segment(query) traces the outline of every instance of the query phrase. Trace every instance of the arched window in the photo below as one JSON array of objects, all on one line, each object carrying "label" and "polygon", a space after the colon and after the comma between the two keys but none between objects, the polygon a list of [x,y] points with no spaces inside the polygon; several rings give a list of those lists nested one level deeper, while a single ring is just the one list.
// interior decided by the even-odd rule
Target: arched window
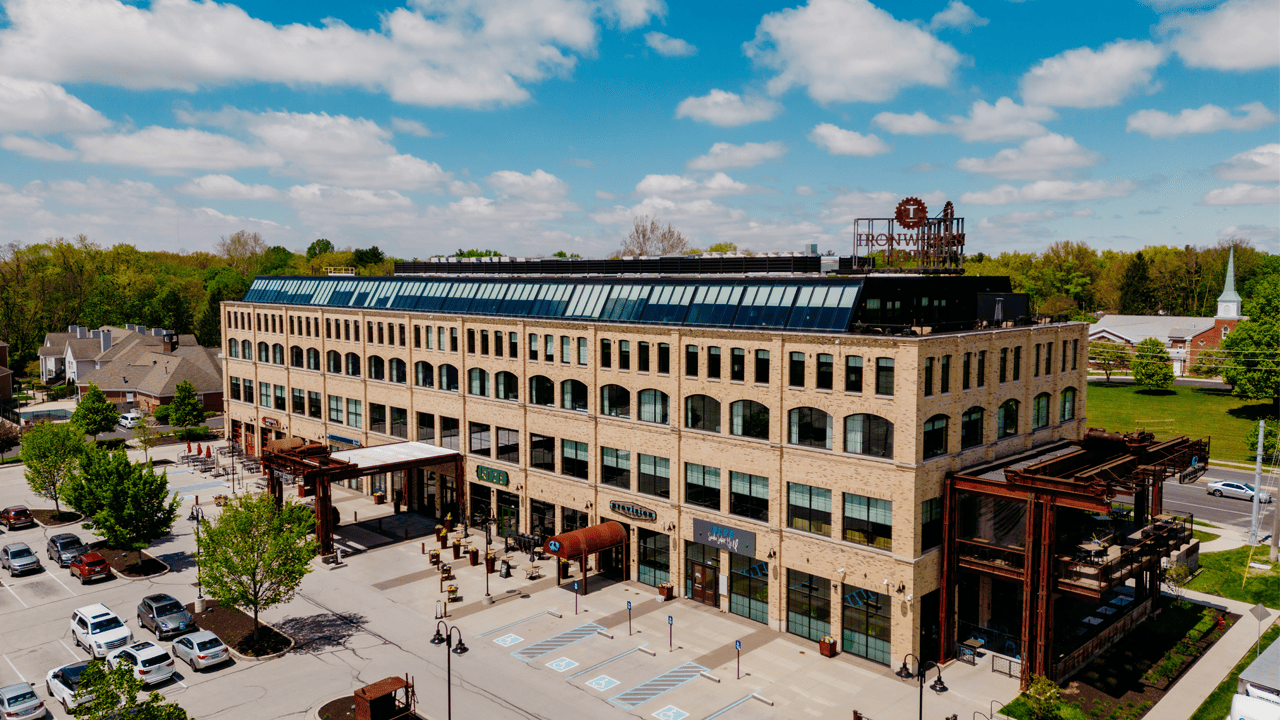
[{"label": "arched window", "polygon": [[459,374],[457,368],[449,364],[442,364],[439,368],[439,389],[453,392],[457,392],[459,388]]},{"label": "arched window", "polygon": [[385,364],[383,359],[379,356],[374,355],[367,358],[368,378],[372,380],[385,380]]},{"label": "arched window", "polygon": [[949,416],[939,414],[932,417],[925,422],[923,432],[923,457],[926,459],[946,454],[948,445],[947,440]]},{"label": "arched window", "polygon": [[884,458],[893,458],[893,423],[882,417],[871,414],[854,414],[844,417],[845,433],[844,452]]},{"label": "arched window", "polygon": [[308,348],[306,351],[306,368],[310,370],[315,370],[317,371],[321,369],[320,354],[319,350],[314,348]]},{"label": "arched window", "polygon": [[231,358],[239,358],[240,354],[240,348],[239,341],[232,339],[228,339],[228,356]]},{"label": "arched window", "polygon": [[1060,399],[1060,423],[1069,421],[1075,419],[1076,389],[1072,387],[1067,387],[1061,392]]},{"label": "arched window", "polygon": [[252,343],[248,340],[243,340],[241,343],[241,353],[240,357],[247,360],[253,360]]},{"label": "arched window", "polygon": [[554,407],[554,384],[549,378],[540,375],[536,375],[529,378],[529,401],[531,404]]},{"label": "arched window", "polygon": [[469,394],[483,396],[487,397],[489,393],[489,375],[487,371],[479,368],[473,368],[468,371],[468,377],[469,381],[468,386],[468,390]]},{"label": "arched window", "polygon": [[561,383],[561,408],[579,411],[586,411],[588,402],[588,393],[586,385],[578,380],[566,380]]},{"label": "arched window", "polygon": [[630,392],[624,387],[614,384],[609,384],[601,387],[601,396],[600,413],[609,416],[627,418],[631,417],[630,402]]},{"label": "arched window", "polygon": [[810,407],[801,407],[790,410],[789,416],[788,442],[792,444],[825,449],[832,449],[833,424],[831,416],[823,410]]},{"label": "arched window", "polygon": [[731,419],[730,434],[767,440],[769,436],[769,409],[762,404],[749,400],[739,400],[730,405]]},{"label": "arched window", "polygon": [[291,346],[290,351],[290,365],[293,367],[302,368],[304,365],[304,356],[303,349],[299,346]]},{"label": "arched window", "polygon": [[1018,417],[1020,404],[1017,400],[1011,399],[998,406],[997,417],[997,439],[998,439],[1018,434]]},{"label": "arched window", "polygon": [[977,406],[968,409],[962,414],[961,423],[961,449],[965,449],[983,444],[984,440],[984,408]]},{"label": "arched window", "polygon": [[419,361],[415,363],[415,386],[430,388],[434,387],[434,369],[432,365],[424,361]]},{"label": "arched window", "polygon": [[720,402],[714,398],[704,395],[693,395],[686,398],[685,409],[685,427],[692,429],[708,431],[717,433],[721,432],[721,409]]},{"label": "arched window", "polygon": [[403,384],[406,383],[407,368],[404,360],[397,358],[393,358],[388,361],[389,379],[391,382]]},{"label": "arched window", "polygon": [[331,350],[326,352],[327,364],[327,372],[338,374],[342,372],[342,358],[340,353],[333,350]]},{"label": "arched window", "polygon": [[1033,400],[1032,419],[1032,425],[1033,429],[1043,428],[1049,426],[1050,412],[1050,395],[1047,393],[1038,394]]},{"label": "arched window", "polygon": [[270,363],[270,346],[265,342],[259,342],[257,347],[258,351],[258,362],[265,363]]},{"label": "arched window", "polygon": [[512,372],[498,372],[495,376],[495,398],[507,400],[518,400],[518,388],[519,384],[518,377]]},{"label": "arched window", "polygon": [[285,349],[283,345],[279,343],[272,345],[272,363],[279,365],[285,365]]},{"label": "arched window", "polygon": [[669,425],[669,396],[665,393],[655,389],[640,390],[638,397],[638,417],[641,421]]},{"label": "arched window", "polygon": [[359,355],[355,353],[345,353],[345,374],[350,376],[357,377],[361,376],[361,371],[360,366],[361,364]]}]

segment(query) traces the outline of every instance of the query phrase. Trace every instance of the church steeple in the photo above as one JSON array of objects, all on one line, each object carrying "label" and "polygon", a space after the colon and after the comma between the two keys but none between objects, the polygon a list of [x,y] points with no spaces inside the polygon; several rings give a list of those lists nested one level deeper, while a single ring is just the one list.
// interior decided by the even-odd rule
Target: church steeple
[{"label": "church steeple", "polygon": [[1234,249],[1232,248],[1229,253],[1224,289],[1217,301],[1218,308],[1217,317],[1222,318],[1236,318],[1240,317],[1241,298],[1235,289],[1234,272]]}]

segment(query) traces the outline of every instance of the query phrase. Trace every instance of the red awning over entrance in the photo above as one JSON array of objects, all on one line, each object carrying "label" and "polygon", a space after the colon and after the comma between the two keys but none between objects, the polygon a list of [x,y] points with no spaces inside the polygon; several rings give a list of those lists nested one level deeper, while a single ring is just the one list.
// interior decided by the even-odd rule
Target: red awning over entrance
[{"label": "red awning over entrance", "polygon": [[608,549],[626,544],[628,540],[627,532],[620,523],[613,521],[607,522],[561,534],[548,539],[544,546],[544,552],[565,559],[576,559]]}]

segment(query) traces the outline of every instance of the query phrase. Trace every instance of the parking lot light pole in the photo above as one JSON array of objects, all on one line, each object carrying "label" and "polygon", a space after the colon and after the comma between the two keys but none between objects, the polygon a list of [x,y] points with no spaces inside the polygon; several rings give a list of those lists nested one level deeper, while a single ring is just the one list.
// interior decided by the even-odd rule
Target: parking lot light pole
[{"label": "parking lot light pole", "polygon": [[[931,666],[937,669],[938,674],[934,682],[929,685],[937,693],[948,691],[941,677],[941,666],[933,661],[921,661],[915,654],[908,653],[904,658],[901,668],[895,674],[905,679],[917,678],[919,686],[919,719],[923,720],[923,693],[927,671]],[[916,673],[912,673],[907,664],[907,658],[915,659]]]},{"label": "parking lot light pole", "polygon": [[[465,654],[468,650],[463,641],[461,630],[456,626],[451,626],[441,619],[437,624],[436,632],[430,642],[436,645],[444,644],[447,651],[447,711],[446,720],[452,720],[451,709],[451,690],[452,686],[451,671],[451,660],[452,654]],[[458,636],[456,647],[453,642],[453,634],[456,630]],[[440,632],[443,627],[445,632]]]}]

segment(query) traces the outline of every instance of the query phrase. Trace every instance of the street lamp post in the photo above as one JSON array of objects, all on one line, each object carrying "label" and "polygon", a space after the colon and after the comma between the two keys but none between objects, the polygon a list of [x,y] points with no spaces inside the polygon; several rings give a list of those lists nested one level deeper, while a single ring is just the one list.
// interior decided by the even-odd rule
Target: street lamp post
[{"label": "street lamp post", "polygon": [[[908,653],[904,658],[901,668],[895,674],[905,679],[917,678],[919,686],[919,719],[923,720],[923,693],[927,671],[930,666],[938,670],[938,674],[934,682],[929,685],[937,693],[948,691],[941,677],[941,666],[933,661],[921,661],[915,654]],[[912,673],[907,664],[907,658],[915,659],[916,673]]]},{"label": "street lamp post", "polygon": [[200,541],[200,529],[203,519],[203,510],[198,506],[194,506],[191,511],[191,518],[194,524],[195,534],[197,543],[196,554],[197,576],[197,587],[198,593],[196,605],[198,605],[197,612],[202,611],[204,604],[202,589]]},{"label": "street lamp post", "polygon": [[[451,674],[451,660],[452,654],[465,654],[468,650],[463,641],[461,630],[456,626],[450,626],[443,619],[437,622],[436,632],[430,642],[436,645],[445,644],[447,652],[447,711],[446,720],[451,720],[451,689],[452,685]],[[455,648],[453,641],[453,634],[456,630],[458,638]],[[444,632],[440,632],[443,626]]]}]

